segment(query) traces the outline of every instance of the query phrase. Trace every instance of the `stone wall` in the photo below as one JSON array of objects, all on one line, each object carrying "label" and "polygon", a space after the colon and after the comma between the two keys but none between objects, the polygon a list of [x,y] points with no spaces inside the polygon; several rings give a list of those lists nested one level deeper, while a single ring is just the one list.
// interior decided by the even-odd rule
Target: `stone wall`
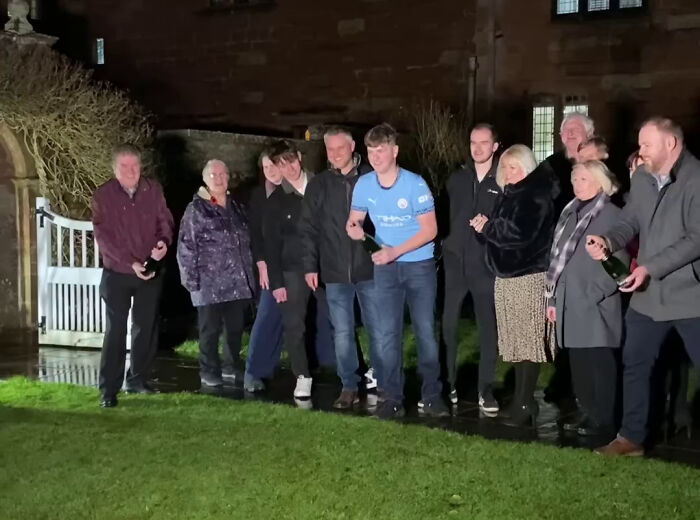
[{"label": "stone wall", "polygon": [[635,145],[638,123],[653,114],[664,114],[677,119],[685,128],[692,148],[700,149],[700,69],[697,58],[700,47],[700,3],[696,0],[650,0],[648,12],[629,16],[606,16],[593,19],[553,19],[549,1],[525,2],[518,0],[478,0],[475,42],[479,61],[478,92],[479,105],[497,121],[509,141],[531,141],[531,107],[534,102],[545,101],[561,105],[567,95],[586,99],[599,132],[608,139],[619,156],[628,154]]},{"label": "stone wall", "polygon": [[454,103],[465,102],[469,86],[469,57],[473,54],[474,0],[443,0],[434,3],[423,0],[357,0],[349,2],[321,0],[280,0],[270,9],[222,10],[208,8],[209,0],[152,0],[136,2],[117,0],[91,0],[78,7],[75,0],[63,0],[67,9],[85,22],[90,40],[104,37],[106,64],[98,69],[98,75],[130,90],[133,95],[157,114],[163,127],[235,129],[294,132],[298,137],[308,125],[329,122],[376,123],[387,118],[394,120],[417,99],[434,98]]},{"label": "stone wall", "polygon": [[[252,135],[187,129],[162,131],[158,133],[156,144],[160,158],[166,168],[163,173],[166,181],[172,176],[167,169],[189,175],[197,181],[201,181],[201,172],[207,160],[216,158],[225,162],[230,169],[232,186],[258,179],[259,171],[257,163],[260,154],[266,146],[272,142],[274,138]],[[322,140],[311,141],[293,140],[302,153],[302,161],[305,168],[316,173],[325,167],[325,151]]]}]

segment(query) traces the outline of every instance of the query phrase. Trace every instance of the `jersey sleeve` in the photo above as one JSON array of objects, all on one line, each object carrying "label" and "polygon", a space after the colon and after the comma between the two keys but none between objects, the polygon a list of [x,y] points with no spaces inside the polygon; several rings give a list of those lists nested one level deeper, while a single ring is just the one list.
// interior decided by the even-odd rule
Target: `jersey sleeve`
[{"label": "jersey sleeve", "polygon": [[434,200],[430,189],[424,179],[419,176],[416,176],[415,181],[412,186],[411,195],[411,202],[413,210],[413,214],[416,216],[434,211]]},{"label": "jersey sleeve", "polygon": [[364,182],[366,176],[364,176],[358,180],[353,190],[352,200],[351,205],[351,209],[357,211],[368,212],[368,204],[369,190],[367,182]]}]

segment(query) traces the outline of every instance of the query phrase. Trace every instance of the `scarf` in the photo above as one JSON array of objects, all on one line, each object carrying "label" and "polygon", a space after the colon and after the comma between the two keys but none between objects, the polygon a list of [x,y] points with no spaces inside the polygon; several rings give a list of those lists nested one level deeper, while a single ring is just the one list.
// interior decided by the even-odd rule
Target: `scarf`
[{"label": "scarf", "polygon": [[546,276],[546,286],[545,295],[548,299],[553,297],[559,277],[573,254],[578,243],[583,236],[592,219],[596,217],[609,200],[608,196],[601,192],[595,199],[591,207],[584,216],[579,219],[571,235],[562,243],[562,235],[570,218],[575,218],[576,214],[575,208],[578,206],[579,200],[575,199],[568,203],[562,212],[556,227],[550,255],[550,264]]}]

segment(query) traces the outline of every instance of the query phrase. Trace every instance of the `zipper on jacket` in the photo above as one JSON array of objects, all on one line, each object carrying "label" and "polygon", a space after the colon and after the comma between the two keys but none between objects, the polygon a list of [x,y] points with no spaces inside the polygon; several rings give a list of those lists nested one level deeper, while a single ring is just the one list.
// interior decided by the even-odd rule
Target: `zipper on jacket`
[{"label": "zipper on jacket", "polygon": [[[348,267],[348,283],[352,285],[352,275],[353,255],[354,247],[351,241],[349,250],[350,256],[350,261]],[[351,202],[351,189],[350,182],[346,179],[342,179],[345,183],[346,199],[346,207],[350,208]]]}]

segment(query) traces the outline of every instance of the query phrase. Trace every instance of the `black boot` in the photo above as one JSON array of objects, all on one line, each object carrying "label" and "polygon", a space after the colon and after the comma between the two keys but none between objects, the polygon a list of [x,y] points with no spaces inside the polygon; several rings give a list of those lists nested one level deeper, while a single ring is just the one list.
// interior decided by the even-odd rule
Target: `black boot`
[{"label": "black boot", "polygon": [[516,386],[520,392],[516,396],[516,406],[512,414],[504,423],[509,426],[535,426],[535,422],[539,409],[538,405],[534,397],[534,393],[539,375],[540,364],[528,361],[515,364],[520,365],[520,369],[516,373],[516,377],[520,376],[521,381],[519,385],[516,380]]},{"label": "black boot", "polygon": [[499,416],[503,418],[508,418],[514,415],[520,407],[521,388],[523,379],[521,375],[521,363],[513,363],[514,383],[513,393],[509,405],[500,411]]}]

